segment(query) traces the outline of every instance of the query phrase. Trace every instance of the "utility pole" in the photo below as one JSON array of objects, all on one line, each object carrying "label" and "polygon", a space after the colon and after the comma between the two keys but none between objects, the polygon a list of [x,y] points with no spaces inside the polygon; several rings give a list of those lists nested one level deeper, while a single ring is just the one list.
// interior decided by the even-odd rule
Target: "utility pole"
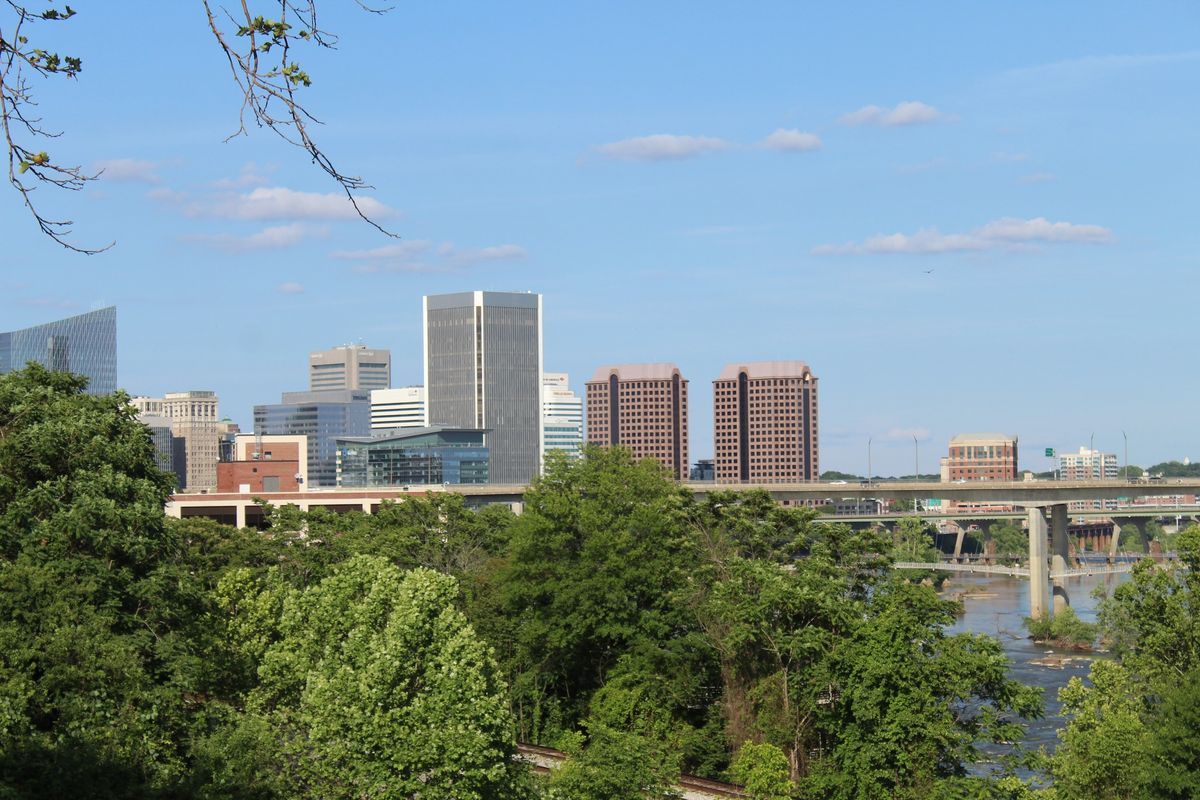
[{"label": "utility pole", "polygon": [[914,448],[914,480],[919,480],[919,452],[917,435],[913,434]]}]

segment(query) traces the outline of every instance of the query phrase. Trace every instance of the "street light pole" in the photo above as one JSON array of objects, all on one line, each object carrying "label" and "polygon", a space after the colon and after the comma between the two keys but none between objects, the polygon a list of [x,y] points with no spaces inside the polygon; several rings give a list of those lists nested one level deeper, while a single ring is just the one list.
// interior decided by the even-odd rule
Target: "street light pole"
[{"label": "street light pole", "polygon": [[872,455],[871,451],[872,439],[870,436],[868,439],[868,459],[867,482],[870,486],[872,482]]},{"label": "street light pole", "polygon": [[1124,441],[1124,476],[1127,482],[1130,477],[1129,471],[1128,448],[1128,440],[1126,432],[1122,429],[1122,434]]},{"label": "street light pole", "polygon": [[1091,435],[1089,445],[1089,479],[1093,478],[1095,473],[1095,466],[1096,456],[1094,448],[1094,431]]},{"label": "street light pole", "polygon": [[919,450],[917,437],[914,433],[913,437],[914,445],[914,480],[919,481]]}]

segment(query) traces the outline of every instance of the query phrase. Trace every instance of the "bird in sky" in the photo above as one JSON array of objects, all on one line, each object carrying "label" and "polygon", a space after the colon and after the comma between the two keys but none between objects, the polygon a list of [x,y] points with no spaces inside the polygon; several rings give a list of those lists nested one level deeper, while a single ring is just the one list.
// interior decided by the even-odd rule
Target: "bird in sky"
[{"label": "bird in sky", "polygon": [[931,268],[931,269],[924,270],[924,273],[926,274],[930,274],[935,270]]}]

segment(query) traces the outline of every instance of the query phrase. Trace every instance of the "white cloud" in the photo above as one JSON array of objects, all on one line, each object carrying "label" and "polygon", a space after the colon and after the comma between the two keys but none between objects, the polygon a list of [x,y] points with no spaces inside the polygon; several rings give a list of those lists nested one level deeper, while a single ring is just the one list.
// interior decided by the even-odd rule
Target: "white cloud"
[{"label": "white cloud", "polygon": [[968,233],[941,233],[935,228],[922,229],[913,234],[898,233],[872,236],[863,242],[838,245],[826,244],[815,247],[812,252],[817,255],[879,254],[933,254],[1018,248],[1041,243],[1080,243],[1105,244],[1115,240],[1111,230],[1098,225],[1051,222],[1043,218],[1024,219],[1014,218],[1003,218],[988,223]]},{"label": "white cloud", "polygon": [[[189,215],[248,220],[280,220],[313,219],[337,220],[357,218],[358,214],[344,193],[323,194],[298,191],[282,187],[257,187],[247,194],[228,195],[193,204],[188,209]],[[370,197],[357,197],[358,208],[368,217],[378,219],[394,216],[396,211]]]},{"label": "white cloud", "polygon": [[102,160],[93,165],[92,171],[98,173],[103,180],[119,182],[135,182],[151,184],[157,184],[162,180],[157,173],[158,164],[147,160],[127,158]]},{"label": "white cloud", "polygon": [[362,262],[354,266],[354,271],[361,273],[400,272],[436,273],[457,271],[488,262],[523,259],[529,255],[524,248],[514,244],[503,244],[477,248],[460,249],[450,242],[441,243],[435,247],[431,241],[413,240],[362,250],[336,251],[330,254],[333,258]]},{"label": "white cloud", "polygon": [[855,126],[869,124],[885,126],[903,126],[952,120],[949,116],[939,111],[931,105],[917,101],[904,101],[890,109],[874,105],[869,105],[844,115],[838,121],[845,125]]},{"label": "white cloud", "polygon": [[1056,180],[1057,176],[1053,173],[1047,172],[1039,172],[1022,176],[1018,179],[1021,184],[1030,185],[1048,182]]},{"label": "white cloud", "polygon": [[795,152],[800,152],[816,150],[822,147],[822,140],[815,134],[794,129],[781,129],[776,130],[765,138],[759,145],[765,148],[778,151]]},{"label": "white cloud", "polygon": [[486,262],[522,259],[527,257],[528,253],[524,248],[513,244],[504,244],[475,249],[457,250],[453,249],[443,254],[453,264],[464,267]]},{"label": "white cloud", "polygon": [[275,171],[274,167],[263,168],[252,161],[244,164],[237,178],[223,178],[215,180],[210,184],[213,188],[224,189],[238,189],[264,185],[269,182],[268,174]]},{"label": "white cloud", "polygon": [[652,161],[675,160],[697,156],[705,153],[723,150],[730,147],[729,143],[719,138],[681,135],[659,134],[632,138],[597,146],[595,149],[598,154],[617,159],[640,161]]},{"label": "white cloud", "polygon": [[1052,222],[1040,217],[1031,219],[1005,218],[988,223],[976,231],[977,235],[988,240],[1010,242],[1063,242],[1086,243],[1108,243],[1114,240],[1112,232],[1108,229],[1098,225],[1061,222]]},{"label": "white cloud", "polygon": [[1000,79],[1034,81],[1040,83],[1094,79],[1111,72],[1153,66],[1170,65],[1200,61],[1200,50],[1167,53],[1135,54],[1113,54],[1097,56],[1088,56],[1009,70],[1000,75]]},{"label": "white cloud", "polygon": [[368,249],[336,251],[331,254],[332,258],[352,260],[405,260],[426,252],[431,246],[431,242],[420,240],[407,240],[396,243]]},{"label": "white cloud", "polygon": [[294,282],[283,282],[278,287],[278,291],[284,294],[301,294],[306,290],[302,283]]},{"label": "white cloud", "polygon": [[306,239],[327,237],[329,228],[299,223],[292,224],[268,227],[253,234],[243,236],[228,234],[203,234],[187,236],[185,240],[213,247],[228,252],[242,252],[269,249],[281,249],[293,246]]},{"label": "white cloud", "polygon": [[993,159],[998,161],[1016,163],[1028,160],[1028,155],[1023,153],[996,152],[992,154]]}]

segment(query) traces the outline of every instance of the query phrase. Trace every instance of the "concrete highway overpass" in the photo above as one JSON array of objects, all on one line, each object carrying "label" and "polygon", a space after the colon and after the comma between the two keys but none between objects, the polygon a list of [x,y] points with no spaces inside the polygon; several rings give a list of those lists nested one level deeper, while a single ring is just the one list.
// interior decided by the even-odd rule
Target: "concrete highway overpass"
[{"label": "concrete highway overpass", "polygon": [[[1170,479],[1148,482],[1104,481],[1046,481],[950,483],[930,482],[876,482],[870,485],[821,482],[790,484],[721,484],[688,482],[681,485],[699,498],[713,491],[743,491],[762,488],[777,500],[819,505],[828,500],[921,500],[936,499],[966,503],[1008,504],[1025,508],[1040,507],[1080,501],[1177,495],[1200,495],[1200,479]],[[239,525],[256,524],[261,513],[255,501],[262,500],[274,505],[294,504],[304,511],[322,507],[336,512],[361,511],[372,514],[383,500],[399,501],[406,497],[442,492],[461,494],[470,504],[506,503],[519,511],[527,486],[486,484],[482,485],[447,485],[360,489],[338,488],[252,494],[230,493],[184,493],[173,496],[166,505],[167,514],[178,517],[204,516]],[[1095,512],[1098,517],[1125,513],[1132,517],[1156,516],[1155,511],[1136,507],[1113,512]],[[896,519],[901,514],[875,517],[835,516],[839,521]],[[1008,516],[1002,512],[985,512],[978,515],[981,519],[1000,519]],[[947,519],[966,518],[964,511],[938,515]]]}]

